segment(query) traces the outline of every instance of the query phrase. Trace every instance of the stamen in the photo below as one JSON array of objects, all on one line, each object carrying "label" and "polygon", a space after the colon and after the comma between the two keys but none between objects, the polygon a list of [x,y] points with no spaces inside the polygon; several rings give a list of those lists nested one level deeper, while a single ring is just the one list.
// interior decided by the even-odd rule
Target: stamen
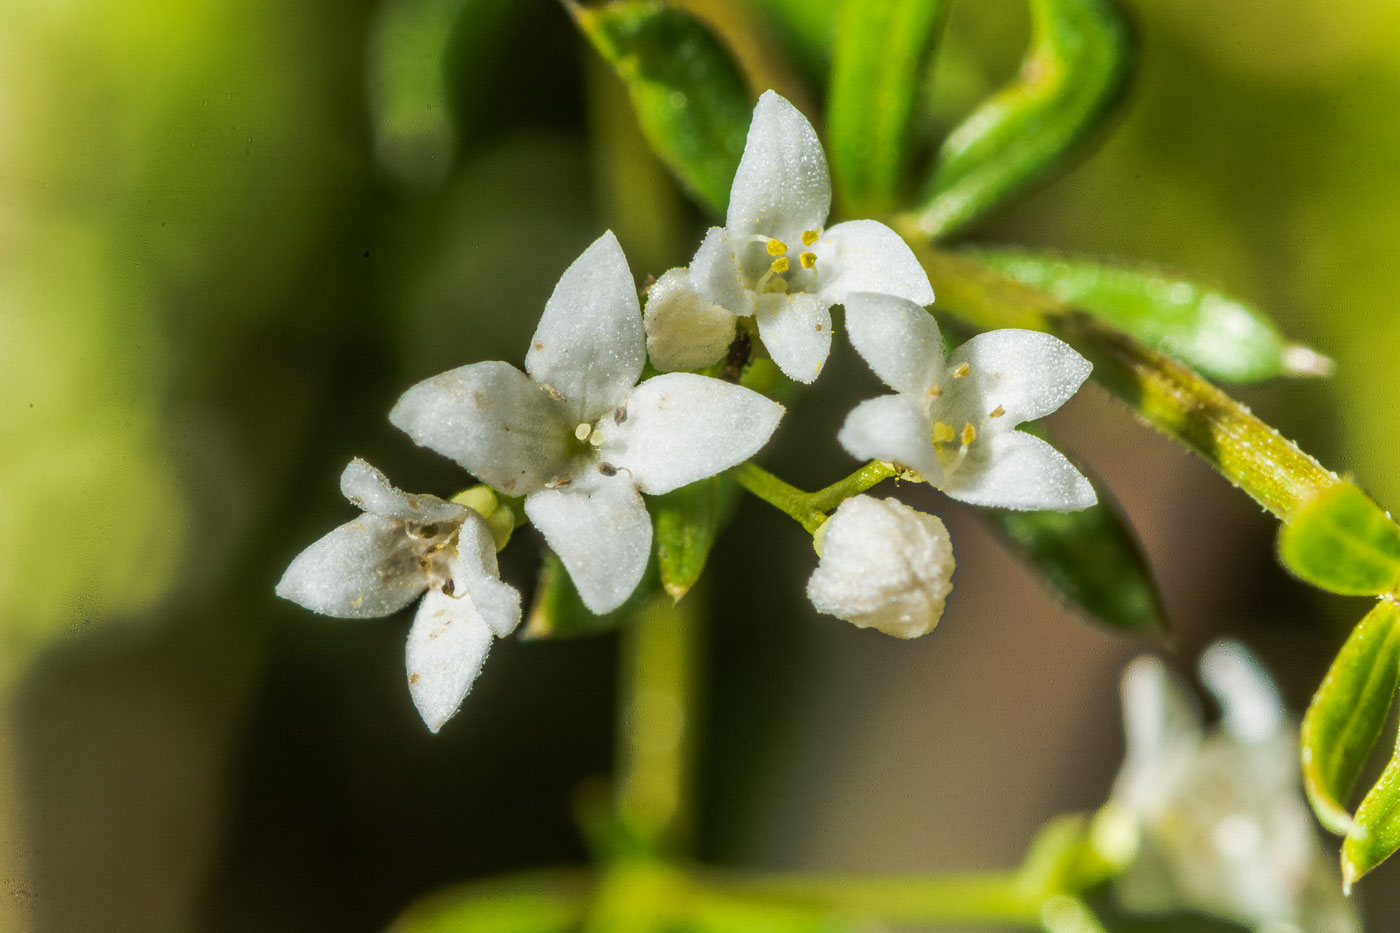
[{"label": "stamen", "polygon": [[592,425],[587,423],[579,423],[574,431],[574,435],[578,441],[584,441],[588,439],[592,430]]},{"label": "stamen", "polygon": [[811,246],[819,239],[819,231],[815,230],[806,230],[801,235],[801,242],[806,246]]},{"label": "stamen", "polygon": [[975,440],[977,432],[974,426],[969,422],[965,424],[961,434],[961,441],[964,446],[971,444]]},{"label": "stamen", "polygon": [[787,252],[788,248],[784,242],[773,237],[766,242],[766,250],[769,255],[776,256],[782,256]]},{"label": "stamen", "polygon": [[928,396],[931,398],[938,398],[943,396],[943,390],[939,384],[933,384],[928,391]]},{"label": "stamen", "polygon": [[815,253],[805,251],[800,253],[799,258],[800,265],[805,269],[811,269],[815,267],[817,260]]},{"label": "stamen", "polygon": [[953,377],[958,379],[966,377],[970,372],[970,364],[965,362],[960,364],[953,370],[952,375]]},{"label": "stamen", "polygon": [[999,418],[1005,414],[1005,410],[1002,405],[998,405],[993,411],[989,413],[989,418]]},{"label": "stamen", "polygon": [[594,430],[588,440],[589,444],[594,447],[598,447],[604,442],[604,438],[602,432],[598,430]]},{"label": "stamen", "polygon": [[931,435],[933,443],[937,444],[951,442],[955,436],[953,429],[946,422],[938,421],[932,425]]},{"label": "stamen", "polygon": [[789,259],[785,256],[780,256],[771,263],[770,270],[776,273],[784,273],[788,271],[790,267]]}]

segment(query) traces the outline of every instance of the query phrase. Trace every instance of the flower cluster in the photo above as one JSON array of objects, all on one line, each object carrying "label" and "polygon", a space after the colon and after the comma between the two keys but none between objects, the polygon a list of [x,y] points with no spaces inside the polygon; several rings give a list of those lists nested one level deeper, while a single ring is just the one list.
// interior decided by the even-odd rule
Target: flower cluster
[{"label": "flower cluster", "polygon": [[[938,328],[926,310],[935,294],[915,255],[893,230],[871,219],[825,226],[832,196],[825,156],[809,122],[771,90],[759,98],[723,227],[710,228],[688,266],[668,271],[650,287],[644,311],[623,250],[610,231],[589,246],[562,275],[545,307],[520,369],[501,361],[471,363],[425,380],[402,394],[389,420],[417,443],[451,459],[486,485],[451,501],[400,492],[363,460],[346,467],[341,490],[364,514],[320,539],[292,561],[276,592],[326,616],[360,618],[390,615],[423,596],[406,646],[410,693],[426,724],[435,732],[455,713],[479,672],[493,638],[509,636],[521,620],[519,593],[499,579],[495,555],[517,520],[529,520],[559,557],[585,605],[596,614],[617,609],[640,584],[652,553],[652,524],[644,496],[666,493],[748,461],[769,441],[785,411],[780,404],[738,382],[740,374],[716,365],[752,342],[794,381],[810,384],[824,367],[833,340],[832,306],[844,305],[852,345],[895,394],[865,402],[850,413],[838,441],[852,455],[889,462],[966,503],[1022,509],[1078,509],[1096,501],[1088,481],[1051,446],[1015,426],[1052,412],[1083,383],[1090,365],[1064,344],[1044,334],[1009,329],[977,336],[945,359]],[[858,496],[842,503],[816,536],[821,559],[807,592],[821,611],[907,639],[935,628],[951,589],[952,547],[943,522],[893,500]],[[648,358],[658,375],[642,379]]]}]

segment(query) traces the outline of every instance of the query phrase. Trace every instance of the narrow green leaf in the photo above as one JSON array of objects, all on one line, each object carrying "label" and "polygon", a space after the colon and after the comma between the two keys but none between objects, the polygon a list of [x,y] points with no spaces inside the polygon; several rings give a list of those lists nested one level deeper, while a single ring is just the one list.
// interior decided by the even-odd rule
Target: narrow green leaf
[{"label": "narrow green leaf", "polygon": [[520,635],[525,640],[582,637],[600,634],[615,629],[655,592],[658,584],[655,554],[636,590],[620,608],[602,615],[595,615],[583,603],[558,556],[548,551],[542,560],[533,600]]},{"label": "narrow green leaf", "polygon": [[1341,860],[1344,890],[1349,892],[1353,883],[1391,856],[1400,846],[1400,747],[1398,747],[1377,782],[1367,793],[1358,807],[1351,827],[1342,845]]},{"label": "narrow green leaf", "polygon": [[1019,79],[992,97],[949,134],[940,150],[916,220],[922,235],[941,238],[962,230],[1049,173],[1086,142],[1111,114],[1128,84],[1133,58],[1133,38],[1127,19],[1115,0],[1031,0],[1033,36]]},{"label": "narrow green leaf", "polygon": [[702,22],[685,12],[653,0],[632,0],[589,9],[570,2],[569,9],[580,29],[626,85],[642,131],[660,158],[702,204],[718,215],[725,214],[730,187],[741,156],[751,116],[753,97],[730,53]]},{"label": "narrow green leaf", "polygon": [[655,520],[658,564],[662,584],[672,599],[680,600],[698,580],[704,568],[715,540],[737,496],[737,486],[728,476],[719,475],[694,483],[652,500],[651,510]]},{"label": "narrow green leaf", "polygon": [[1011,550],[1018,554],[1053,592],[1088,620],[1118,632],[1148,635],[1163,635],[1168,628],[1158,588],[1140,543],[1105,484],[1090,476],[1099,498],[1099,505],[1075,512],[1025,511],[982,509],[977,512]]},{"label": "narrow green leaf", "polygon": [[1381,601],[1355,628],[1339,652],[1310,703],[1301,728],[1301,758],[1305,791],[1320,822],[1331,831],[1344,836],[1354,822],[1344,803],[1383,728],[1400,679],[1400,607],[1389,601]]},{"label": "narrow green leaf", "polygon": [[827,109],[828,151],[836,193],[848,215],[869,217],[890,208],[908,161],[909,130],[934,37],[947,6],[944,0],[844,0],[837,15]]},{"label": "narrow green leaf", "polygon": [[1024,285],[1044,291],[1059,300],[1082,309],[1213,378],[1224,382],[1245,383],[1286,375],[1324,375],[1330,370],[1330,361],[1308,349],[1288,343],[1267,316],[1222,293],[1158,270],[1122,266],[1008,249],[970,250],[979,262]]},{"label": "narrow green leaf", "polygon": [[1339,482],[1306,502],[1287,519],[1279,534],[1279,553],[1282,563],[1298,577],[1322,589],[1346,595],[1376,595],[1393,591],[1400,582],[1400,527],[1356,486],[1349,482]]},{"label": "narrow green leaf", "polygon": [[388,933],[535,933],[562,933],[579,929],[585,918],[590,895],[590,878],[584,870],[565,869],[535,872],[455,886],[429,895],[409,907],[388,929]]}]

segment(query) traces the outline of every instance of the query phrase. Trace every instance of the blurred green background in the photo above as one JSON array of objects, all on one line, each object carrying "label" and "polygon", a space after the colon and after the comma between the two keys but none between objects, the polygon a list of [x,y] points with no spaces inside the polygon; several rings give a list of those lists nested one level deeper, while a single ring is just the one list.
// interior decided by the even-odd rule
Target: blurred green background
[{"label": "blurred green background", "polygon": [[[570,814],[577,785],[610,769],[614,639],[499,645],[462,713],[436,738],[420,726],[402,680],[406,617],[355,623],[324,619],[274,599],[272,585],[297,550],[354,512],[335,492],[342,465],[363,455],[406,488],[451,494],[466,482],[457,468],[394,433],[384,417],[399,392],[422,377],[479,358],[517,361],[557,275],[606,225],[618,229],[639,279],[684,261],[704,224],[619,122],[618,94],[554,0],[90,2],[1,0],[0,22],[0,656],[0,925],[18,930],[377,930],[420,894],[459,879],[585,857]],[[908,498],[949,518],[959,551],[958,586],[939,632],[907,644],[815,615],[801,594],[814,558],[795,525],[748,501],[712,561],[701,855],[719,864],[847,870],[1007,867],[1044,817],[1101,803],[1121,753],[1116,677],[1123,660],[1149,646],[1090,628],[1059,611],[968,515],[924,489]],[[1391,1],[1129,0],[1142,28],[1142,70],[1121,122],[1082,165],[975,232],[972,239],[1158,262],[1267,308],[1290,334],[1337,359],[1333,380],[1257,386],[1244,394],[1260,414],[1393,508],[1400,504],[1400,445],[1395,441],[1400,140],[1400,7]],[[1109,478],[1143,537],[1162,584],[1183,666],[1217,633],[1236,633],[1260,652],[1298,711],[1361,604],[1317,595],[1290,581],[1272,560],[1273,519],[1093,389],[1056,417],[1060,437]],[[1028,29],[1017,0],[956,2],[919,130],[931,141],[1014,72]],[[817,117],[830,4],[781,0],[692,3],[727,29],[759,26],[738,48]],[[849,350],[838,349],[823,381],[791,414],[764,460],[796,483],[817,486],[850,468],[831,438],[846,410],[876,384]],[[527,532],[502,557],[505,577],[529,593],[540,539]],[[1361,886],[1372,918],[1400,909],[1393,864]]]}]

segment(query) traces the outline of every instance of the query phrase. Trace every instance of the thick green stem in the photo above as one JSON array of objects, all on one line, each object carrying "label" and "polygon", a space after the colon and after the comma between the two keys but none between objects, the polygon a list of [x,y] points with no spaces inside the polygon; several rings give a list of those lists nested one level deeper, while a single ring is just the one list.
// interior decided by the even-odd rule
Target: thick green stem
[{"label": "thick green stem", "polygon": [[1093,379],[1159,430],[1195,451],[1232,482],[1280,519],[1287,519],[1297,507],[1338,482],[1338,477],[1250,412],[1248,408],[1183,365],[1098,320],[1043,293],[1011,281],[967,257],[920,244],[907,222],[900,224],[938,292],[937,307],[983,328],[1019,327],[1052,332],[1072,345],[1094,363]]}]

